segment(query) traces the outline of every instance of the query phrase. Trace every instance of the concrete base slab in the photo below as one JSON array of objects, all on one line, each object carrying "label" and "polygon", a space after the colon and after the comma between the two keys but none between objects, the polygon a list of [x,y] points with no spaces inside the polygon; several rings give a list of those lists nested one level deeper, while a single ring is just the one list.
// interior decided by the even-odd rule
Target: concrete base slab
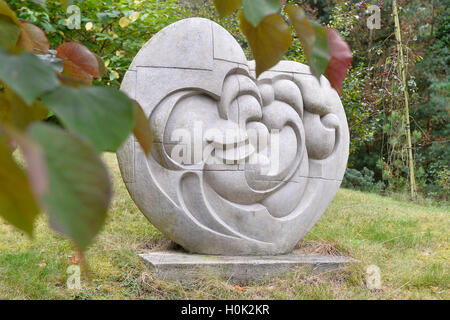
[{"label": "concrete base slab", "polygon": [[156,277],[163,280],[184,282],[206,277],[211,276],[236,283],[246,284],[255,281],[265,279],[270,279],[294,270],[299,267],[306,267],[316,274],[336,270],[349,264],[357,262],[357,260],[342,256],[329,256],[310,254],[305,254],[295,251],[289,254],[276,256],[222,256],[191,254],[183,252],[171,251],[167,250],[138,255],[144,259],[150,269],[154,271]]}]

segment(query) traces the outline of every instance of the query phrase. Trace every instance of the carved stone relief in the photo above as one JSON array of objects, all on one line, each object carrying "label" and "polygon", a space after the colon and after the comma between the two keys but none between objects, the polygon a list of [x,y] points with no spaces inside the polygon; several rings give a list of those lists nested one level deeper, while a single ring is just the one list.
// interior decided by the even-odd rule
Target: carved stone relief
[{"label": "carved stone relief", "polygon": [[311,75],[307,65],[284,60],[255,80],[254,62],[248,62],[238,43],[225,29],[210,20],[199,18],[190,18],[170,25],[154,36],[136,56],[122,83],[122,90],[141,104],[150,120],[154,140],[151,154],[147,158],[132,136],[117,153],[123,178],[134,201],[147,218],[167,236],[190,252],[229,255],[271,255],[289,252],[317,221],[335,196],[345,172],[349,146],[349,134],[346,117],[339,96],[323,76],[319,81]]}]

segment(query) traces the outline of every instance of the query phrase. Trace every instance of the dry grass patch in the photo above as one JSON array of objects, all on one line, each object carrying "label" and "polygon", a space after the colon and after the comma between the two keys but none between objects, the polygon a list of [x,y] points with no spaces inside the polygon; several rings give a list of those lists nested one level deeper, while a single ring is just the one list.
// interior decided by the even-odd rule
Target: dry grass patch
[{"label": "dry grass patch", "polygon": [[[219,280],[213,276],[202,277],[190,284],[176,284],[156,279],[136,254],[170,246],[170,242],[141,214],[130,198],[121,179],[114,154],[105,154],[104,158],[109,166],[114,185],[115,196],[105,227],[86,254],[89,267],[89,278],[82,276],[82,291],[73,292],[66,289],[66,270],[70,263],[70,257],[75,253],[69,242],[50,231],[43,215],[38,221],[33,241],[0,220],[0,298],[13,299],[450,299],[449,244],[450,217],[448,207],[423,206],[376,195],[341,189],[331,205],[318,223],[298,246],[306,253],[350,256],[362,262],[342,270],[316,275],[305,269],[301,269],[271,281],[262,281],[243,288],[236,288],[235,284]],[[371,291],[365,287],[365,268],[372,264],[378,265],[382,273],[383,290]]]}]

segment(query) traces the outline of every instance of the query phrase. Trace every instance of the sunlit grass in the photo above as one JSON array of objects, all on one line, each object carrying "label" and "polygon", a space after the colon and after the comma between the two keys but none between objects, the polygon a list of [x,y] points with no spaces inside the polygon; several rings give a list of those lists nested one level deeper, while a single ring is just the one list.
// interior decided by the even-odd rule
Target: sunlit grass
[{"label": "sunlit grass", "polygon": [[[276,280],[257,283],[247,287],[242,291],[235,288],[233,283],[229,283],[210,277],[205,277],[189,284],[176,284],[156,279],[136,254],[167,243],[167,239],[145,219],[131,200],[122,182],[114,155],[106,154],[104,158],[110,168],[115,192],[113,203],[104,229],[86,255],[89,266],[89,278],[82,276],[82,291],[74,292],[66,289],[66,270],[70,263],[70,258],[75,252],[69,242],[50,231],[44,216],[39,219],[33,240],[0,220],[0,298],[15,299],[238,299],[449,299],[450,274],[449,270],[450,252],[449,248],[450,214],[448,207],[425,207],[376,195],[341,189],[329,209],[300,245],[305,251],[320,253],[342,253],[357,259],[362,262],[340,271],[317,276],[302,270],[283,276]],[[379,265],[382,273],[383,290],[371,291],[365,287],[365,267],[371,264]]]}]

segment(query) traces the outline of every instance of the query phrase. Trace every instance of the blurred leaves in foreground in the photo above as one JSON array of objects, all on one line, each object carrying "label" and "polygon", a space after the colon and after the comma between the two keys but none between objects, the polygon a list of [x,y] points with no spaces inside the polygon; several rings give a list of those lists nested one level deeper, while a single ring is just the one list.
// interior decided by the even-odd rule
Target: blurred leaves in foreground
[{"label": "blurred leaves in foreground", "polygon": [[[103,60],[82,44],[71,42],[62,43],[56,50],[51,50],[45,32],[31,23],[17,18],[4,0],[0,0],[0,94],[0,215],[13,225],[31,235],[35,219],[43,208],[49,214],[52,227],[73,240],[80,249],[85,250],[103,225],[111,199],[112,191],[109,175],[98,154],[104,151],[115,152],[133,131],[145,152],[149,154],[151,141],[149,122],[139,105],[117,89],[105,87],[91,87],[94,78],[100,78],[106,72]],[[59,127],[42,121],[55,116],[64,127]],[[17,148],[25,160],[20,163],[14,153]]]}]

